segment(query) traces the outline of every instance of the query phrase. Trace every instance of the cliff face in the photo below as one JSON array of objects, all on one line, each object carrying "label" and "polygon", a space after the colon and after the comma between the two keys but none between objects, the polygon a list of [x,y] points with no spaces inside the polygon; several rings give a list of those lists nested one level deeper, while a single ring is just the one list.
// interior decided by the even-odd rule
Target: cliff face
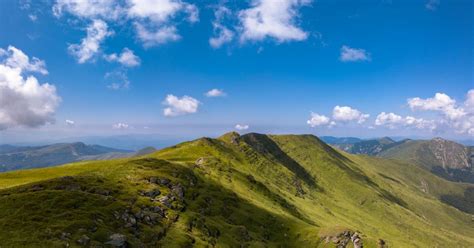
[{"label": "cliff face", "polygon": [[450,141],[439,138],[433,138],[428,144],[429,148],[437,160],[444,169],[465,169],[469,170],[472,168],[471,153],[471,148],[463,146],[463,145]]}]

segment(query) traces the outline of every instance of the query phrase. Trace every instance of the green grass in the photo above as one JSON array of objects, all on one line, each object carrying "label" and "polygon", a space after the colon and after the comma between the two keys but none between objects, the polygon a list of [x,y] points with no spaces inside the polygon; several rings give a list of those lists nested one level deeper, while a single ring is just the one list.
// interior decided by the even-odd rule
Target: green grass
[{"label": "green grass", "polygon": [[[365,247],[377,247],[378,238],[385,240],[389,247],[474,247],[474,227],[468,203],[464,212],[440,200],[445,195],[462,197],[470,185],[448,182],[419,167],[397,161],[340,153],[310,135],[291,135],[267,136],[252,134],[241,137],[231,132],[218,139],[204,138],[180,144],[139,158],[77,163],[57,167],[11,172],[0,174],[0,247],[62,247],[66,244],[77,246],[76,240],[86,234],[91,240],[90,246],[103,244],[113,232],[124,234],[132,247],[148,246],[179,247],[239,247],[336,247],[333,243],[326,244],[323,239],[327,236],[336,236],[344,230],[360,231]],[[164,185],[157,185],[149,182],[150,177],[167,178],[175,185],[183,185],[185,199],[173,201],[170,208],[139,193],[158,188],[163,197],[173,190]],[[124,221],[115,217],[114,213],[135,213],[158,206],[166,210],[166,216],[152,225],[140,220],[136,227],[126,227]],[[60,239],[63,232],[72,233],[69,239]]]}]

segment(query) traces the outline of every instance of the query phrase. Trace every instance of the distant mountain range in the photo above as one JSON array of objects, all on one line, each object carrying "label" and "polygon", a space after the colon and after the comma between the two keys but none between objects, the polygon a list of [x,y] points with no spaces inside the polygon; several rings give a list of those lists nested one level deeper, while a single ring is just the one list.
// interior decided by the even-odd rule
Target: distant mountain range
[{"label": "distant mountain range", "polygon": [[117,158],[122,158],[134,156],[138,154],[145,154],[155,148],[146,148],[145,150],[136,152],[130,150],[118,149],[97,145],[87,145],[81,142],[77,142],[73,143],[63,143],[41,146],[24,146],[0,145],[0,172],[13,170],[34,168],[45,167],[79,161],[88,160],[103,160]]},{"label": "distant mountain range", "polygon": [[[431,171],[437,175],[449,180],[474,183],[474,147],[470,146],[466,146],[458,143],[440,138],[434,138],[430,140],[414,140],[406,139],[397,142],[388,137],[378,139],[362,140],[354,143],[354,138],[321,137],[325,142],[344,151],[354,154],[363,154],[380,157],[401,160],[420,165]],[[347,140],[351,142],[343,142]]]}]

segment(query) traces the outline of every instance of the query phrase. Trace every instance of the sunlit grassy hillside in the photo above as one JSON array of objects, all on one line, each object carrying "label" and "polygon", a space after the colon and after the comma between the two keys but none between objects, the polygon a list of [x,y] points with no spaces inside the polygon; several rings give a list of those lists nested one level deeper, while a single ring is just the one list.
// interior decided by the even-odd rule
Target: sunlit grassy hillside
[{"label": "sunlit grassy hillside", "polygon": [[255,134],[240,136],[234,132],[216,139],[204,138],[170,147],[139,158],[77,163],[57,167],[4,173],[0,174],[0,247],[58,247],[71,246],[108,247],[112,246],[151,247],[334,247],[346,242],[352,247],[350,236],[357,231],[365,247],[410,247],[474,247],[474,233],[472,185],[448,182],[419,167],[395,161],[340,153],[311,135],[283,135],[279,136]]}]

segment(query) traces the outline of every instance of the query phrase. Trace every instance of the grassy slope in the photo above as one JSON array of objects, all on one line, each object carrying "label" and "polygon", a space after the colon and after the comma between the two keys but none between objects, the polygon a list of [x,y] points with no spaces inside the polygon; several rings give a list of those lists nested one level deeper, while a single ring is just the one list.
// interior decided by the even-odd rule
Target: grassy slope
[{"label": "grassy slope", "polygon": [[[365,247],[376,247],[377,239],[382,238],[392,247],[472,247],[474,243],[474,229],[471,216],[439,201],[441,195],[450,194],[461,195],[468,186],[445,181],[419,168],[394,161],[339,153],[312,136],[269,136],[249,135],[238,139],[232,133],[217,139],[202,139],[177,145],[140,158],[78,163],[58,167],[5,173],[0,174],[0,209],[6,209],[0,213],[0,246],[10,247],[29,245],[62,246],[67,242],[76,246],[75,240],[85,233],[97,244],[107,241],[109,235],[116,232],[126,234],[131,246],[163,244],[177,247],[214,244],[220,247],[234,247],[242,244],[257,247],[261,246],[328,247],[319,237],[347,229],[362,231]],[[171,209],[138,194],[140,190],[157,187],[146,180],[152,176],[168,179],[185,187],[185,199]],[[124,222],[113,217],[114,211],[121,212],[127,209],[133,213],[150,206],[159,206],[167,210],[167,216],[154,225],[139,223],[137,229],[124,227]],[[72,236],[69,240],[60,240],[61,232],[70,232]],[[171,190],[166,186],[158,186],[164,196]],[[78,188],[64,189],[59,185],[78,185]]]}]

